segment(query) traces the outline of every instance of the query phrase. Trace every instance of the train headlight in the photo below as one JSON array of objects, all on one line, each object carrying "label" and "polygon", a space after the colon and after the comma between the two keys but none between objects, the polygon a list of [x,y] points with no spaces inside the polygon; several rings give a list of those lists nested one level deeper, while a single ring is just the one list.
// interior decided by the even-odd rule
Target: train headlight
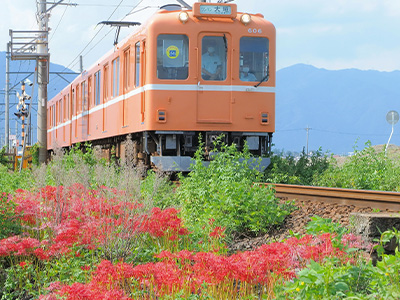
[{"label": "train headlight", "polygon": [[189,17],[188,13],[185,11],[183,11],[179,13],[179,19],[183,24],[188,21]]},{"label": "train headlight", "polygon": [[245,25],[249,24],[251,21],[251,16],[249,14],[245,13],[246,14],[242,14],[241,18],[240,16],[240,21]]}]

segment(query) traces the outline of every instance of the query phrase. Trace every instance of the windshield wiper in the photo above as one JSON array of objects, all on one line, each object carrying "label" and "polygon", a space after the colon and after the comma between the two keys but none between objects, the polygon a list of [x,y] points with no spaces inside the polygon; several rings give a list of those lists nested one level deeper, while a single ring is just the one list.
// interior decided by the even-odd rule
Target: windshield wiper
[{"label": "windshield wiper", "polygon": [[269,79],[269,65],[267,68],[267,74],[262,78],[258,84],[254,85],[255,89],[256,88],[263,82]]},{"label": "windshield wiper", "polygon": [[223,35],[223,39],[225,47],[225,50],[226,54],[228,50],[227,47],[228,49],[226,36],[224,33]]}]

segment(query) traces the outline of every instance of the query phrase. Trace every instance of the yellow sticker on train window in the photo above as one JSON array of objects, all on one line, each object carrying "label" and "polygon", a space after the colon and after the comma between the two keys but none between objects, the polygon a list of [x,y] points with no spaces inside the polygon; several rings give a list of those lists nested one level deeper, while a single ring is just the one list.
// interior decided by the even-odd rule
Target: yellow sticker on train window
[{"label": "yellow sticker on train window", "polygon": [[179,48],[173,45],[169,46],[166,50],[166,55],[171,59],[176,59],[179,55]]}]

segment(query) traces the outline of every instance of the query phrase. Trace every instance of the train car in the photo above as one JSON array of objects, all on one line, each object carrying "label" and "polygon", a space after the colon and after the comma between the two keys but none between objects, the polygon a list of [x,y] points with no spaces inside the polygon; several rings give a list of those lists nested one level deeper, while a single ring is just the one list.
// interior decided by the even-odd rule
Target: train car
[{"label": "train car", "polygon": [[[134,143],[133,159],[150,163],[163,170],[188,170],[191,158],[198,147],[200,136],[205,145],[207,154],[211,151],[214,140],[223,133],[227,143],[234,143],[241,149],[246,141],[251,152],[258,156],[264,156],[270,152],[272,136],[275,129],[275,27],[260,14],[238,13],[236,4],[196,2],[191,10],[175,5],[169,5],[162,8],[87,70],[81,74],[55,97],[48,102],[47,111],[48,128],[47,133],[49,151],[57,147],[70,147],[76,143],[89,141],[94,145],[116,149],[116,157],[125,156],[124,145],[129,134]],[[264,158],[262,164],[267,165],[269,160]]]}]

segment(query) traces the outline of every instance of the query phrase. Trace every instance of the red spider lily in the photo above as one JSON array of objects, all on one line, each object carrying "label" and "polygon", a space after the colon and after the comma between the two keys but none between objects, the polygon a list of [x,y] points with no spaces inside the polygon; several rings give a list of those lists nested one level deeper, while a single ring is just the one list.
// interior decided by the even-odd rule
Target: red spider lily
[{"label": "red spider lily", "polygon": [[217,227],[213,228],[215,229],[208,235],[211,237],[219,239],[220,238],[224,238],[225,236],[225,234],[224,233],[226,228],[224,227],[217,226]]},{"label": "red spider lily", "polygon": [[0,256],[7,256],[12,255],[19,256],[32,254],[35,251],[33,250],[41,244],[38,240],[29,237],[25,238],[22,238],[18,236],[14,236],[1,240],[0,241]]},{"label": "red spider lily", "polygon": [[90,266],[86,265],[84,266],[82,266],[81,269],[85,271],[86,271],[90,270]]},{"label": "red spider lily", "polygon": [[24,261],[20,262],[19,265],[23,268],[28,264]]},{"label": "red spider lily", "polygon": [[[15,255],[35,255],[41,259],[48,259],[54,256],[71,252],[74,245],[81,245],[90,249],[94,249],[112,239],[128,239],[142,233],[147,233],[156,238],[165,238],[163,243],[173,243],[189,233],[187,229],[183,227],[183,221],[177,216],[178,211],[174,209],[162,210],[158,208],[154,208],[149,215],[135,214],[136,209],[140,208],[141,204],[127,202],[119,200],[117,196],[126,194],[124,192],[105,188],[95,191],[85,189],[81,184],[76,184],[69,188],[48,186],[37,193],[20,190],[16,191],[15,195],[11,200],[16,203],[16,210],[28,230],[33,233],[37,232],[34,236],[49,236],[48,240],[36,241],[18,238],[0,241],[0,256]],[[106,191],[109,197],[105,198]]]},{"label": "red spider lily", "polygon": [[96,291],[105,295],[106,291],[115,292],[118,297],[124,297],[123,286],[127,292],[131,288],[123,283],[135,281],[139,283],[139,288],[159,297],[170,295],[183,291],[188,294],[193,293],[199,293],[204,288],[203,283],[208,284],[206,288],[208,293],[218,298],[237,297],[246,297],[255,293],[260,293],[272,285],[278,276],[285,279],[296,277],[295,271],[312,259],[322,259],[327,256],[338,255],[342,253],[339,249],[333,247],[329,235],[323,235],[318,237],[306,236],[300,239],[292,238],[283,243],[274,243],[262,246],[255,250],[227,256],[217,255],[213,253],[205,252],[194,253],[186,250],[175,253],[163,251],[156,256],[160,262],[134,266],[121,262],[114,265],[108,261],[102,261],[93,273],[91,281],[85,286],[92,294]]}]

